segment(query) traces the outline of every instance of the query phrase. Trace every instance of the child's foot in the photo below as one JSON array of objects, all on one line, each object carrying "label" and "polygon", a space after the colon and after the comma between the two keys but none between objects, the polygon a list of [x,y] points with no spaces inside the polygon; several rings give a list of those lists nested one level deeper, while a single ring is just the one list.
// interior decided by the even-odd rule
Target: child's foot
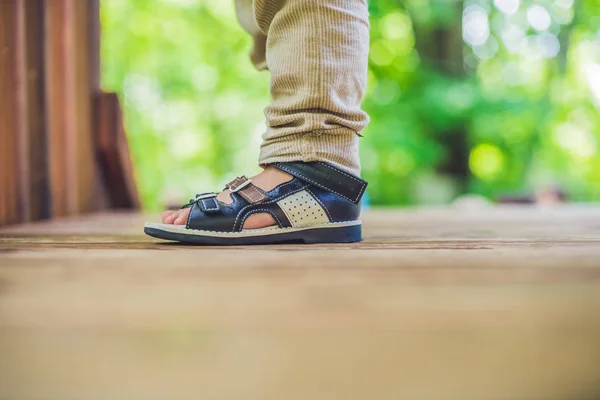
[{"label": "child's foot", "polygon": [[[265,191],[269,191],[281,184],[290,181],[293,177],[285,172],[271,166],[267,166],[262,172],[250,178],[254,185]],[[275,219],[268,213],[256,213],[248,217],[243,225],[243,229],[256,229],[276,225]],[[185,225],[189,214],[192,208],[190,207],[174,211],[168,210],[162,213],[162,222],[166,224]],[[230,195],[230,190],[226,189],[217,196],[218,201],[228,204],[234,202]]]},{"label": "child's foot", "polygon": [[324,162],[274,162],[271,167],[251,179],[239,177],[226,185],[229,189],[219,194],[213,193],[198,194],[179,211],[163,213],[163,223],[146,222],[144,232],[153,237],[185,243],[204,245],[244,245],[290,243],[350,243],[360,241],[362,237],[361,222],[358,218],[360,213],[360,200],[367,186],[366,181]]}]

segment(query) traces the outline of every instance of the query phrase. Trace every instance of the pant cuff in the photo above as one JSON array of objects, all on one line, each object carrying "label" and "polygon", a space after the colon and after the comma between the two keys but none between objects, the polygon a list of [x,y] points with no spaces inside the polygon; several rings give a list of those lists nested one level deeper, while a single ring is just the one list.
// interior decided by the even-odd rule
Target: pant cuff
[{"label": "pant cuff", "polygon": [[360,176],[360,164],[358,150],[359,137],[356,132],[346,128],[337,128],[333,129],[317,130],[310,133],[299,133],[265,139],[261,147],[259,162],[262,165],[279,162],[305,161],[303,162],[320,161],[325,162],[356,176]]}]

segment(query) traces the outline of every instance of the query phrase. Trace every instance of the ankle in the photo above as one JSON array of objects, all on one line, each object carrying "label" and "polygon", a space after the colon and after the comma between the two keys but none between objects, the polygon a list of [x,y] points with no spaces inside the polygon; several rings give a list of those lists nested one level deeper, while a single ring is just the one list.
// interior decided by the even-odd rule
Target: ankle
[{"label": "ankle", "polygon": [[[250,178],[253,184],[264,191],[267,192],[282,184],[287,182],[293,179],[293,176],[272,166],[266,166],[262,172]],[[230,194],[232,192],[228,189],[226,189],[217,196],[218,200],[226,204],[230,204],[234,201]]]},{"label": "ankle", "polygon": [[289,181],[294,178],[291,175],[272,166],[266,166],[263,171],[256,175],[251,178],[252,182],[261,189],[265,191],[269,191],[273,189],[279,185]]}]

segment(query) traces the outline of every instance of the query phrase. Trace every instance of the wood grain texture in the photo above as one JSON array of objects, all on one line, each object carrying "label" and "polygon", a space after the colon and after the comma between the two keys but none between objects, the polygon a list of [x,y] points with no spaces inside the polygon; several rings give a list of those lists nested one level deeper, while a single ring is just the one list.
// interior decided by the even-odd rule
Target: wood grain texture
[{"label": "wood grain texture", "polygon": [[[94,98],[100,91],[99,29],[99,0],[1,0],[0,59],[0,225],[86,213],[108,207],[95,146]],[[131,170],[127,145],[122,126],[118,125],[112,146],[119,149],[116,163]],[[121,177],[127,187],[129,199],[138,199],[132,175]],[[115,119],[122,123],[121,110],[115,110]]]},{"label": "wood grain texture", "polygon": [[93,94],[100,93],[101,91],[101,81],[100,77],[101,73],[100,47],[101,35],[100,6],[100,0],[87,0],[87,22],[86,27],[89,34],[88,46],[89,70],[90,86]]},{"label": "wood grain texture", "polygon": [[20,2],[3,0],[0,3],[0,225],[14,223],[23,219],[19,200],[23,200],[22,186],[18,183],[24,177],[18,157],[23,148],[21,140],[22,120],[22,57],[19,46],[22,37],[20,15]]},{"label": "wood grain texture", "polygon": [[15,0],[16,10],[16,50],[15,54],[16,74],[16,88],[13,101],[16,102],[16,128],[14,132],[16,136],[16,165],[17,194],[16,205],[19,222],[29,221],[31,204],[29,156],[30,139],[28,135],[27,106],[27,53],[26,49],[27,39],[27,31],[25,13],[25,0]]},{"label": "wood grain texture", "polygon": [[73,46],[72,59],[74,71],[73,88],[73,107],[69,110],[75,119],[75,128],[77,163],[77,213],[84,213],[96,210],[95,200],[97,196],[95,181],[95,171],[97,167],[94,148],[94,139],[92,123],[92,103],[93,99],[91,71],[92,65],[90,45],[92,41],[89,21],[90,7],[90,1],[72,0],[70,4],[72,8],[72,29],[70,33],[73,38]]},{"label": "wood grain texture", "polygon": [[89,25],[90,13],[89,2],[72,0],[55,0],[46,2],[46,53],[47,113],[50,142],[50,157],[51,189],[53,200],[53,216],[71,215],[93,211],[96,207],[96,162],[93,149],[91,68],[90,58],[91,30]]},{"label": "wood grain texture", "polygon": [[24,160],[27,166],[28,174],[28,220],[37,220],[50,218],[50,203],[48,160],[48,141],[46,125],[44,66],[44,0],[22,0],[23,5],[25,34],[25,84],[26,90],[25,107],[26,113],[25,122],[26,126],[24,136],[27,142],[27,154]]},{"label": "wood grain texture", "polygon": [[94,102],[96,134],[95,146],[104,182],[104,187],[109,200],[110,207],[114,208],[135,209],[140,209],[140,202],[133,165],[124,126],[123,114],[118,96],[114,93],[100,93],[95,96]]},{"label": "wood grain texture", "polygon": [[0,359],[0,398],[248,399],[534,399],[597,399],[600,392],[600,207],[571,206],[552,209],[518,208],[494,208],[476,211],[433,209],[367,211],[364,216],[365,242],[354,244],[301,246],[297,245],[222,248],[171,245],[146,237],[141,233],[144,216],[132,214],[107,214],[0,229]]},{"label": "wood grain texture", "polygon": [[52,215],[56,217],[75,213],[77,201],[76,191],[68,189],[76,187],[76,176],[77,166],[75,160],[76,155],[73,138],[74,133],[72,120],[69,116],[69,104],[73,104],[70,99],[67,80],[72,79],[73,70],[69,67],[68,54],[71,44],[69,40],[69,26],[71,22],[69,11],[69,0],[52,0],[44,2],[45,8],[45,67],[47,126],[49,140],[48,145],[50,191],[52,200]]}]

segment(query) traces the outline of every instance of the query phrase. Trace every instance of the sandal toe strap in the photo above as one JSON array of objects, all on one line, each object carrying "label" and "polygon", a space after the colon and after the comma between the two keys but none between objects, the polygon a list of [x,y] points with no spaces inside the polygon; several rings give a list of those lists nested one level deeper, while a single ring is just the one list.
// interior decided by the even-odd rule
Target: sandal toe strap
[{"label": "sandal toe strap", "polygon": [[256,213],[267,213],[272,215],[277,225],[282,228],[292,226],[285,213],[278,204],[268,202],[264,204],[248,204],[242,200],[240,196],[236,193],[231,196],[237,196],[238,200],[230,205],[223,205],[214,197],[210,197],[199,199],[191,205],[190,213],[186,225],[187,228],[192,229],[209,231],[230,232],[237,232],[241,231],[247,218]]},{"label": "sandal toe strap", "polygon": [[[191,199],[187,203],[182,206],[181,205],[181,209],[187,208],[194,205],[196,203],[200,201],[204,202],[202,203],[208,206],[205,206],[210,209],[219,206],[219,204],[217,200],[216,199],[217,193],[211,192],[208,193],[196,194],[196,197]],[[209,200],[207,199],[215,199],[213,200],[216,205],[210,206],[212,202],[208,201],[205,202],[205,200]],[[218,209],[213,210],[218,212]]]},{"label": "sandal toe strap", "polygon": [[212,213],[216,213],[220,211],[221,207],[220,202],[216,199],[217,194],[212,194],[212,196],[209,196],[197,198],[196,202],[204,212],[209,214]]},{"label": "sandal toe strap", "polygon": [[191,207],[190,213],[187,222],[186,227],[192,229],[214,231],[232,231],[237,213],[235,207],[223,207],[218,201],[215,196],[211,197],[203,198],[195,202]]}]

